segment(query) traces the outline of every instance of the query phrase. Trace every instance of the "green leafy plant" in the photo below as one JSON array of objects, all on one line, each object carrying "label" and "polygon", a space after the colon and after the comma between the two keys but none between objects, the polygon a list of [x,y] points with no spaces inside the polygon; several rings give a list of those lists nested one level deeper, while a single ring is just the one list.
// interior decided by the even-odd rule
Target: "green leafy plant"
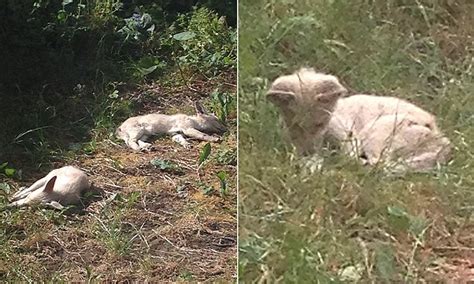
[{"label": "green leafy plant", "polygon": [[238,150],[229,148],[230,149],[219,149],[216,154],[216,158],[215,158],[218,163],[222,165],[233,165],[233,166],[237,165],[237,151]]},{"label": "green leafy plant", "polygon": [[210,195],[214,192],[214,188],[211,186],[203,184],[201,184],[200,187],[204,195]]},{"label": "green leafy plant", "polygon": [[152,74],[153,74],[166,68],[168,64],[164,61],[154,56],[146,56],[141,58],[140,58],[136,64],[133,64],[133,76],[138,79],[140,80],[145,78]]},{"label": "green leafy plant", "polygon": [[219,178],[220,184],[220,193],[222,196],[226,196],[228,192],[227,179],[227,173],[223,171],[221,171],[217,173],[217,177]]},{"label": "green leafy plant", "polygon": [[3,164],[0,164],[0,172],[4,174],[8,177],[13,177],[17,171],[14,168],[8,167],[8,162],[4,162]]},{"label": "green leafy plant", "polygon": [[183,32],[173,35],[173,38],[178,41],[184,41],[189,40],[195,37],[197,35],[193,32],[189,31],[185,32]]},{"label": "green leafy plant", "polygon": [[129,233],[125,231],[122,223],[119,216],[115,216],[114,218],[110,220],[97,218],[97,223],[95,233],[97,239],[103,242],[110,251],[115,254],[120,256],[128,253],[131,247],[133,241],[133,237]]},{"label": "green leafy plant", "polygon": [[[179,49],[175,51],[176,57],[180,65],[187,66],[198,70],[206,74],[215,74],[219,69],[235,67],[236,61],[236,50],[235,46],[237,41],[236,31],[228,26],[216,13],[206,8],[198,8],[189,15],[185,14],[180,16],[171,30],[185,30],[175,34],[170,38],[175,41]],[[164,43],[175,47],[175,43],[165,41]]]},{"label": "green leafy plant", "polygon": [[198,168],[202,166],[205,161],[207,160],[211,153],[211,145],[210,143],[206,143],[202,149],[199,156],[198,163]]},{"label": "green leafy plant", "polygon": [[155,30],[155,26],[152,19],[151,15],[147,13],[140,14],[140,11],[135,11],[131,17],[124,19],[125,24],[118,32],[125,36],[125,41],[133,40],[136,41],[147,39],[148,37],[152,36]]},{"label": "green leafy plant", "polygon": [[236,109],[234,97],[226,93],[220,92],[219,92],[216,88],[211,95],[212,101],[212,106],[214,111],[221,121],[225,123],[227,120],[228,115],[229,117],[230,112]]},{"label": "green leafy plant", "polygon": [[149,162],[156,167],[163,171],[179,173],[180,172],[182,172],[182,168],[177,164],[174,162],[173,161],[159,158],[155,158]]}]

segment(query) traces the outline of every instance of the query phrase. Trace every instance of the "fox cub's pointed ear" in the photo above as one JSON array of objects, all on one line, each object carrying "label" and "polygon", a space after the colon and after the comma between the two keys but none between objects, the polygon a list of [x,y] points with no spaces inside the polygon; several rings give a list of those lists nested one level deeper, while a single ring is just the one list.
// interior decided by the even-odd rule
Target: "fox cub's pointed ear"
[{"label": "fox cub's pointed ear", "polygon": [[52,192],[57,178],[57,176],[53,176],[47,183],[44,190],[46,192]]},{"label": "fox cub's pointed ear", "polygon": [[195,109],[197,114],[207,114],[206,110],[204,108],[200,103],[196,101],[195,104]]},{"label": "fox cub's pointed ear", "polygon": [[267,93],[266,96],[267,100],[271,102],[276,105],[287,105],[295,100],[295,95],[293,92],[277,90],[270,89]]}]

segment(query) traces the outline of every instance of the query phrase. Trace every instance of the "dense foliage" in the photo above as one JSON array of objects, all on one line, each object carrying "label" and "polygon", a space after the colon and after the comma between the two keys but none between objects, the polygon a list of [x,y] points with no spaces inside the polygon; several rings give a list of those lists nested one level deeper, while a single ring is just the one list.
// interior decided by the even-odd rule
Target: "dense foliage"
[{"label": "dense foliage", "polygon": [[[75,1],[71,0],[57,1],[40,0],[16,1],[1,0],[0,9],[0,60],[3,70],[0,74],[0,111],[3,115],[0,124],[2,150],[17,142],[14,138],[28,131],[40,128],[23,138],[30,138],[36,141],[43,139],[43,132],[56,121],[62,121],[64,117],[71,121],[83,119],[78,131],[76,126],[72,134],[80,137],[86,135],[86,128],[94,124],[95,106],[111,106],[110,95],[120,86],[130,86],[140,82],[159,78],[165,74],[175,72],[179,66],[182,72],[200,72],[206,75],[215,75],[223,70],[235,67],[236,45],[236,1],[135,1],[103,0]],[[22,139],[22,145],[28,149],[32,148]],[[89,112],[91,116],[84,121],[84,114]],[[193,35],[183,39],[179,34]],[[125,110],[128,106],[116,106]]]}]

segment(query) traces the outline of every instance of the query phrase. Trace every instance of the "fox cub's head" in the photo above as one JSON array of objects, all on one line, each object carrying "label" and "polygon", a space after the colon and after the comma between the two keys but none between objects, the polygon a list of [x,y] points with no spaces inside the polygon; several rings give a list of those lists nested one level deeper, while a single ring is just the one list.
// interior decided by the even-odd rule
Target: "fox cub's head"
[{"label": "fox cub's head", "polygon": [[279,76],[272,84],[271,88],[267,93],[267,99],[278,107],[285,109],[293,106],[299,109],[306,107],[311,107],[316,106],[329,109],[335,104],[340,96],[344,95],[347,91],[339,82],[335,76],[316,72],[312,69],[308,68],[303,68],[290,75]]},{"label": "fox cub's head", "polygon": [[200,130],[206,133],[211,134],[216,134],[221,135],[227,131],[227,129],[225,125],[213,114],[208,114],[204,108],[200,103],[196,102],[195,101],[196,119],[201,129]]},{"label": "fox cub's head", "polygon": [[[319,120],[327,118],[329,114],[334,108],[339,98],[348,92],[339,82],[335,76],[315,72],[313,69],[303,68],[292,74],[278,77],[272,84],[266,96],[269,101],[278,107],[286,122],[289,126],[295,123],[301,124],[314,123]],[[311,127],[307,124],[306,127]]]}]

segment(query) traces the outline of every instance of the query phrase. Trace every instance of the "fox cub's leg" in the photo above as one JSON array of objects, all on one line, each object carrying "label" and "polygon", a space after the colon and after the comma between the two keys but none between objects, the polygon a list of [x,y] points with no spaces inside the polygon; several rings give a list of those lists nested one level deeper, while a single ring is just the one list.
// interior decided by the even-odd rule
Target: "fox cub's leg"
[{"label": "fox cub's leg", "polygon": [[193,128],[183,129],[183,134],[187,136],[195,139],[204,141],[215,142],[219,141],[219,138],[204,133],[196,129]]},{"label": "fox cub's leg", "polygon": [[140,147],[137,141],[137,139],[129,138],[126,142],[126,144],[134,150],[140,150]]},{"label": "fox cub's leg", "polygon": [[185,148],[190,148],[190,144],[185,138],[182,134],[176,134],[172,136],[172,140],[177,143],[178,143],[184,147]]},{"label": "fox cub's leg", "polygon": [[125,141],[128,146],[137,151],[145,147],[149,147],[151,144],[143,142],[141,140],[144,135],[144,130],[140,128],[136,128],[128,132],[128,139]]},{"label": "fox cub's leg", "polygon": [[141,140],[138,140],[137,142],[139,146],[139,149],[143,149],[148,150],[150,148],[152,144],[150,143],[145,142]]},{"label": "fox cub's leg", "polygon": [[12,200],[17,200],[22,199],[29,195],[32,192],[36,190],[45,185],[47,181],[46,177],[44,177],[42,178],[29,187],[22,190],[13,195]]}]

